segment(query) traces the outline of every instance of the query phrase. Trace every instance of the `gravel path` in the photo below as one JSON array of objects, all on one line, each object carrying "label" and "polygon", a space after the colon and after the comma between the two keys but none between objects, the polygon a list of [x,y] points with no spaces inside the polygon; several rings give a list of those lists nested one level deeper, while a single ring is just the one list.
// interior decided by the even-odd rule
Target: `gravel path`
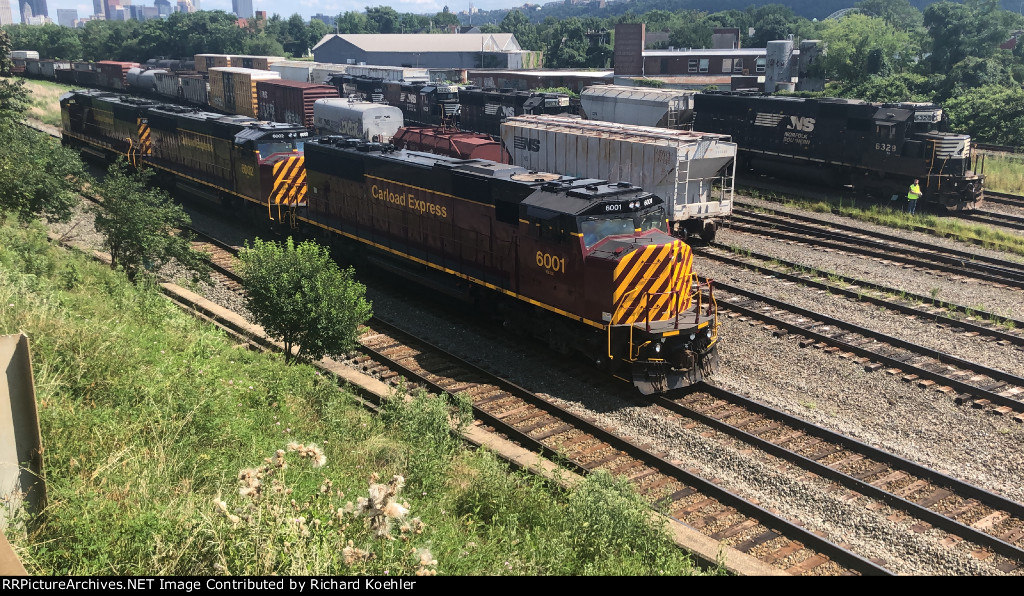
[{"label": "gravel path", "polygon": [[[495,338],[496,329],[468,326],[464,320],[422,309],[422,300],[368,288],[375,314],[439,344],[528,388],[548,394],[559,403],[597,418],[637,441],[654,443],[709,478],[716,478],[736,492],[825,534],[834,541],[847,543],[865,556],[877,557],[902,574],[971,575],[1000,574],[991,564],[998,556],[982,561],[971,555],[971,545],[962,542],[948,548],[940,542],[949,537],[940,531],[908,532],[900,516],[879,502],[866,509],[867,497],[850,498],[819,477],[789,471],[789,466],[767,455],[748,450],[706,427],[666,417],[659,409],[644,404],[631,391],[613,391],[600,384],[565,375],[558,358],[532,344],[518,344]],[[812,348],[800,349],[795,340],[774,338],[762,328],[724,317],[721,336],[722,369],[715,382],[766,403],[1017,500],[1023,500],[1024,459],[1019,448],[1024,430],[1002,418],[955,406],[948,396],[921,389],[884,373],[867,373],[851,362]],[[700,260],[698,266],[737,283],[772,285],[766,280],[749,279],[745,272]],[[78,241],[98,248],[98,237],[89,231],[88,216],[79,216],[76,223],[54,227],[74,234]],[[239,299],[229,292],[209,288],[208,298],[229,308],[238,308]],[[950,342],[949,333],[923,324],[918,341]],[[853,304],[815,299],[815,308],[848,314]],[[218,237],[225,237],[224,227],[193,211],[194,226],[204,230],[215,224]],[[229,231],[228,242],[240,244],[245,235]],[[794,247],[789,259],[800,261]],[[796,292],[791,286],[777,291]]]}]

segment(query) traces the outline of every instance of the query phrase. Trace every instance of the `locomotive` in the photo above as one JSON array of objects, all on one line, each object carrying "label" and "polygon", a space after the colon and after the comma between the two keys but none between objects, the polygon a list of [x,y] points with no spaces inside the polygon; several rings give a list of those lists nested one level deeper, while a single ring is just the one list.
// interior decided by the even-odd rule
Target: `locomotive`
[{"label": "locomotive", "polygon": [[377,103],[386,103],[401,108],[405,122],[429,125],[437,125],[453,122],[458,113],[459,103],[457,88],[453,85],[440,84],[425,82],[391,81],[375,78],[338,73],[328,77],[327,84],[337,87],[341,97],[361,99]]},{"label": "locomotive", "polygon": [[391,145],[339,136],[312,138],[301,126],[261,122],[244,116],[225,116],[97,91],[76,91],[61,97],[64,142],[107,156],[127,156],[135,165],[155,167],[167,182],[228,206],[233,214],[243,212],[315,234],[389,272],[471,300],[510,327],[543,339],[561,353],[579,352],[647,394],[684,387],[705,379],[718,366],[718,310],[710,280],[702,282],[694,275],[691,247],[669,234],[662,199],[628,183],[547,174],[495,162],[397,150]]},{"label": "locomotive", "polygon": [[693,129],[730,135],[739,147],[739,167],[771,175],[806,178],[819,182],[848,185],[884,199],[905,197],[912,180],[920,178],[924,201],[952,211],[968,209],[980,205],[983,199],[983,177],[971,171],[971,136],[949,132],[948,120],[940,106],[928,103],[871,103],[858,100],[831,98],[811,99],[736,92],[705,92],[694,96]]}]

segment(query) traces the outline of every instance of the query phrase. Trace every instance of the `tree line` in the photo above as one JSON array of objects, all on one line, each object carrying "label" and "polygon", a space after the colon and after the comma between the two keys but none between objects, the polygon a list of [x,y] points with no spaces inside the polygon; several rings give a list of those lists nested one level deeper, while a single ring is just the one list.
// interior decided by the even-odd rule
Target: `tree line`
[{"label": "tree line", "polygon": [[[544,52],[545,68],[611,68],[616,23],[646,23],[648,32],[664,34],[657,47],[694,48],[710,47],[713,29],[732,26],[740,30],[742,47],[762,47],[773,39],[822,39],[828,51],[819,68],[828,81],[826,95],[878,101],[934,101],[945,105],[955,128],[988,142],[1024,146],[1024,130],[1006,123],[1023,122],[1024,42],[1009,51],[998,48],[1024,26],[1024,16],[1001,8],[999,0],[943,1],[927,5],[922,12],[908,0],[862,0],[844,17],[819,21],[798,15],[787,5],[767,4],[717,11],[651,9],[641,13],[631,11],[604,18],[594,16],[534,21],[537,11],[508,10],[499,22],[481,24],[480,31],[513,33],[524,49]],[[303,56],[327,33],[444,33],[460,19],[446,8],[433,16],[398,12],[386,5],[338,14],[333,29],[317,20],[306,23],[300,15],[249,21],[247,27],[239,27],[234,16],[217,10],[175,14],[164,20],[112,22],[91,20],[84,28],[14,25],[5,27],[16,49],[36,49],[43,58],[144,61],[154,57],[184,58],[200,53],[230,53]],[[629,7],[672,6],[674,0],[648,0],[630,3]]]}]

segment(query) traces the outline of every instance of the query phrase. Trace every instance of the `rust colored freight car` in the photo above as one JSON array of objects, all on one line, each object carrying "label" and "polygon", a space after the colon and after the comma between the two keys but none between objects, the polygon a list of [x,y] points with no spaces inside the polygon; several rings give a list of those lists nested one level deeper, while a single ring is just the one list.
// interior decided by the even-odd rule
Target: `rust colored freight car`
[{"label": "rust colored freight car", "polygon": [[265,80],[256,82],[258,113],[258,118],[266,120],[301,125],[311,129],[314,125],[314,104],[318,99],[340,98],[337,88],[333,86],[286,80]]},{"label": "rust colored freight car", "polygon": [[403,127],[397,132],[392,141],[397,148],[415,151],[422,151],[464,159],[483,159],[511,165],[511,156],[501,141],[497,141],[489,135],[439,127]]},{"label": "rust colored freight car", "polygon": [[130,69],[140,67],[139,63],[132,62],[104,61],[100,61],[95,63],[94,69],[97,73],[96,78],[96,84],[102,87],[110,89],[123,90],[128,88],[127,79],[127,74]]}]

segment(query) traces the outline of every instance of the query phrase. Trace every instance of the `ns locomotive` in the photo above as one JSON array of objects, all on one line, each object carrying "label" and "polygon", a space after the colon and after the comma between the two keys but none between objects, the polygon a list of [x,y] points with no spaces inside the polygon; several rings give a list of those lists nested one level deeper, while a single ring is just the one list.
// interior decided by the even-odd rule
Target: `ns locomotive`
[{"label": "ns locomotive", "polygon": [[732,92],[705,92],[694,96],[694,130],[728,134],[739,147],[739,167],[771,175],[808,178],[821,182],[843,184],[882,198],[903,198],[915,178],[920,179],[924,201],[952,211],[967,209],[980,205],[983,199],[983,177],[972,171],[970,136],[948,132],[948,122],[940,106],[926,103],[870,103],[858,100],[828,98],[812,99]]},{"label": "ns locomotive", "polygon": [[165,179],[230,205],[237,214],[245,204],[253,214],[304,229],[406,278],[471,298],[512,327],[541,338],[562,352],[578,351],[632,383],[644,394],[684,387],[704,379],[717,367],[718,318],[711,282],[701,282],[693,272],[693,255],[688,245],[668,233],[662,199],[631,184],[545,174],[494,162],[396,150],[390,145],[336,136],[312,139],[298,126],[260,122],[247,117],[215,115],[97,92],[72,92],[61,99],[65,141],[101,154],[128,156],[135,164],[156,167]]}]

